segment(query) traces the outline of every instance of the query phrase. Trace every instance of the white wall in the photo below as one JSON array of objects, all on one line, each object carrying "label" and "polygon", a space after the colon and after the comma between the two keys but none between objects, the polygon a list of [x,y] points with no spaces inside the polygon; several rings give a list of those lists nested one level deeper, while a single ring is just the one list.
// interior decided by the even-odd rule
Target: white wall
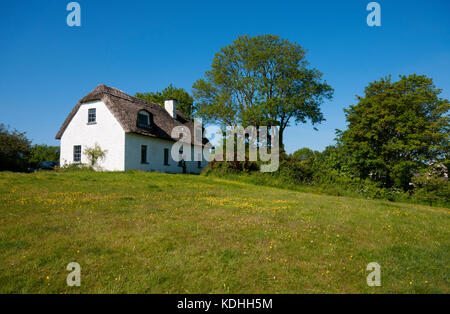
[{"label": "white wall", "polygon": [[[172,173],[182,173],[182,167],[178,167],[178,162],[173,160],[171,156],[171,149],[174,142],[140,135],[131,133],[127,133],[125,137],[125,170],[131,170],[154,171]],[[186,167],[187,173],[200,173],[203,168],[207,166],[207,163],[204,159],[201,164],[202,168],[198,168],[198,164],[197,161],[186,161]],[[141,145],[147,145],[147,158],[148,164],[141,164]],[[165,148],[169,149],[169,166],[164,166],[164,150]],[[191,160],[193,160],[193,147],[192,150],[192,155]]]},{"label": "white wall", "polygon": [[[102,101],[96,101],[82,104],[63,134],[61,140],[61,154],[60,161],[61,165],[65,165],[73,163],[73,150],[75,145],[82,145],[82,152],[88,147],[91,147],[98,143],[102,149],[107,151],[105,160],[98,163],[103,170],[110,171],[139,170],[146,171],[154,171],[172,173],[182,173],[183,169],[178,166],[178,162],[173,160],[171,156],[171,149],[174,142],[140,135],[132,133],[125,133],[116,119]],[[187,173],[200,173],[203,168],[207,166],[208,162],[203,160],[199,169],[197,161],[186,161],[186,167]],[[96,108],[96,124],[88,124],[88,109]],[[147,145],[148,149],[147,154],[147,158],[148,164],[141,164],[141,145]],[[164,148],[169,149],[169,166],[164,166]],[[83,152],[81,156],[81,162],[86,164],[89,162]],[[191,152],[191,160],[194,160],[194,150],[192,147]]]},{"label": "white wall", "polygon": [[[124,148],[125,140],[125,133],[121,126],[106,106],[101,100],[82,104],[63,134],[61,141],[61,151],[60,164],[64,165],[73,163],[73,145],[81,145],[83,152],[85,148],[94,146],[97,142],[102,149],[107,151],[105,160],[98,163],[104,170],[113,171],[121,171],[125,170],[125,152]],[[88,125],[88,109],[96,108],[96,124]],[[81,160],[82,163],[88,163],[86,156],[82,153]]]}]

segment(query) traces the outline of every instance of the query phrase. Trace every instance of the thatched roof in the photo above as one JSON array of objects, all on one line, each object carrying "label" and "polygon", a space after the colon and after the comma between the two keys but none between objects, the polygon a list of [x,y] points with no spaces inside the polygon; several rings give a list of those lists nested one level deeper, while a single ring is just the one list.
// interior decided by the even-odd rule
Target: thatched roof
[{"label": "thatched roof", "polygon": [[[193,121],[189,119],[177,110],[177,118],[174,120],[161,104],[151,103],[135,97],[130,96],[120,90],[101,84],[87,95],[81,99],[77,105],[73,109],[64,122],[56,136],[56,139],[61,139],[62,135],[81,105],[88,102],[100,100],[104,102],[107,107],[115,117],[126,133],[134,133],[146,136],[170,140],[176,140],[170,137],[173,128],[177,126],[185,126],[189,128],[191,132],[192,142],[193,144],[194,129],[194,125]],[[137,121],[138,111],[145,110],[152,114],[154,124],[151,130],[142,129],[137,126]],[[203,144],[207,143],[207,139],[203,139]]]}]

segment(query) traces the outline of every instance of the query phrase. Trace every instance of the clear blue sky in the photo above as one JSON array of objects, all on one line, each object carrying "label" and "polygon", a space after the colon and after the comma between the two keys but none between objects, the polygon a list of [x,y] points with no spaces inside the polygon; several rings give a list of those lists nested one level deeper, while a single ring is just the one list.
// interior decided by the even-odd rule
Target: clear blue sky
[{"label": "clear blue sky", "polygon": [[58,145],[54,137],[62,123],[77,101],[100,83],[118,88],[132,95],[136,92],[161,90],[170,83],[190,91],[194,81],[201,78],[210,65],[214,55],[221,47],[230,43],[239,35],[276,34],[300,44],[309,51],[307,57],[312,66],[324,73],[324,77],[335,90],[335,99],[322,105],[326,121],[319,126],[319,131],[313,131],[310,124],[289,128],[286,135],[286,148],[289,153],[304,146],[319,150],[333,143],[335,128],[346,128],[343,108],[355,103],[355,95],[361,95],[367,84],[384,76],[416,73],[431,76],[446,98],[450,98],[450,0],[411,1],[401,0],[380,1],[382,12],[382,27],[370,28],[366,23],[368,0],[322,1],[301,0],[289,1],[212,1],[172,1],[130,0],[126,1],[80,0],[82,12],[82,26],[70,28],[66,24],[66,5],[71,1],[59,0],[0,0],[0,121],[27,133],[34,143]]}]

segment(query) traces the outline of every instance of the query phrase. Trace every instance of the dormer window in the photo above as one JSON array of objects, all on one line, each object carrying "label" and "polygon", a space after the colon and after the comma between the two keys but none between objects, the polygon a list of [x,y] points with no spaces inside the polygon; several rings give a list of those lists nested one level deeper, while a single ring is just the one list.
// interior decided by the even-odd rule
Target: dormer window
[{"label": "dormer window", "polygon": [[90,108],[92,109],[88,109],[88,124],[95,124],[96,122],[96,108]]},{"label": "dormer window", "polygon": [[138,113],[137,125],[139,128],[150,129],[152,124],[152,115],[148,112],[143,110]]}]

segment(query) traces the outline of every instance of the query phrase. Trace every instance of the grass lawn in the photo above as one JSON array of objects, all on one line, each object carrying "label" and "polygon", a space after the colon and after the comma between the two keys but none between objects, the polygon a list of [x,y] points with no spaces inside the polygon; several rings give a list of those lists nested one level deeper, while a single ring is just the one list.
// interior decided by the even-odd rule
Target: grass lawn
[{"label": "grass lawn", "polygon": [[[449,209],[303,193],[200,176],[134,172],[118,173],[81,172],[43,172],[35,174],[0,173],[0,293],[449,293],[449,235]],[[368,287],[366,283],[366,265],[377,261],[381,266],[382,287]],[[81,287],[66,286],[67,266],[71,261],[81,264]]]}]

